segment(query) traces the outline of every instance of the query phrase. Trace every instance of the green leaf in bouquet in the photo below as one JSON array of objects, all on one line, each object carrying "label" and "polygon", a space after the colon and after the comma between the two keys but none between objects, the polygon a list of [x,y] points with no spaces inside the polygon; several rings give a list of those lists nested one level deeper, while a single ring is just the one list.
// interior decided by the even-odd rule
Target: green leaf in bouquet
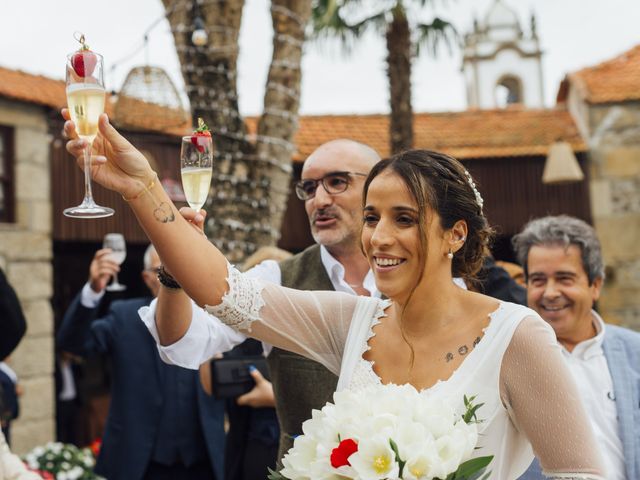
[{"label": "green leaf in bouquet", "polygon": [[477,396],[466,397],[468,396],[464,395],[464,405],[466,410],[462,417],[463,421],[467,424],[472,423],[479,423],[482,421],[477,419],[476,413],[478,409],[484,405],[484,402],[476,405],[473,403],[476,397]]},{"label": "green leaf in bouquet", "polygon": [[404,467],[407,461],[403,461],[400,456],[398,447],[394,440],[390,438],[389,440],[390,444],[391,447],[395,455],[395,458],[399,466],[399,477],[402,478],[402,475]]},{"label": "green leaf in bouquet", "polygon": [[287,480],[280,472],[273,470],[270,468],[268,468],[269,475],[268,475],[267,479],[270,480]]},{"label": "green leaf in bouquet", "polygon": [[489,477],[489,472],[481,479],[481,477],[485,472],[486,468],[492,460],[494,456],[485,456],[483,457],[474,458],[461,464],[456,471],[446,477],[447,480],[484,480]]}]

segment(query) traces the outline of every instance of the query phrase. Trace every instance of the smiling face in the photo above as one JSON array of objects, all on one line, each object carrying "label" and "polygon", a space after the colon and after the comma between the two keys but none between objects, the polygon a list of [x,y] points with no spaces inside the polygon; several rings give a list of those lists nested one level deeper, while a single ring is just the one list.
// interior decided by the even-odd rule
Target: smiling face
[{"label": "smiling face", "polygon": [[553,327],[559,341],[570,349],[578,343],[592,337],[595,333],[592,322],[591,310],[594,302],[598,299],[603,279],[597,278],[590,286],[588,276],[583,267],[580,247],[571,244],[568,248],[558,245],[535,245],[529,251],[527,262],[528,277],[527,282],[528,305]]},{"label": "smiling face", "polygon": [[[336,194],[329,194],[320,183],[317,187],[314,197],[305,201],[305,209],[308,215],[312,234],[315,241],[331,250],[344,246],[356,249],[361,222],[361,210],[362,192],[365,176],[349,175],[349,184],[344,192]],[[333,172],[348,172],[368,174],[371,169],[378,159],[374,152],[355,142],[344,140],[340,140],[324,144],[311,154],[304,164],[301,180],[318,180]]]},{"label": "smiling face", "polygon": [[404,302],[424,277],[423,272],[428,272],[429,276],[446,275],[447,268],[450,276],[450,267],[443,252],[446,252],[445,235],[440,225],[440,220],[432,209],[427,209],[427,215],[431,219],[425,227],[426,233],[426,242],[421,242],[420,215],[417,204],[401,177],[391,170],[386,170],[374,178],[368,189],[364,213],[364,224],[362,232],[363,247],[375,276],[378,289],[388,297]]}]

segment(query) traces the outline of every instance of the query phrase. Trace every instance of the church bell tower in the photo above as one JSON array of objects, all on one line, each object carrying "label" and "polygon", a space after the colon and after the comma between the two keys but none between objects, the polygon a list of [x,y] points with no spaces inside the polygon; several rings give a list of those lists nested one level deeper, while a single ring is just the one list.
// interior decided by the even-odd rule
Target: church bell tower
[{"label": "church bell tower", "polygon": [[544,108],[543,78],[541,59],[542,55],[536,30],[536,20],[532,14],[529,36],[523,33],[516,13],[501,0],[495,0],[482,22],[475,20],[472,33],[466,35],[464,41],[464,52],[462,70],[464,74],[468,107],[482,109],[505,108],[513,104],[519,104],[529,108]]}]

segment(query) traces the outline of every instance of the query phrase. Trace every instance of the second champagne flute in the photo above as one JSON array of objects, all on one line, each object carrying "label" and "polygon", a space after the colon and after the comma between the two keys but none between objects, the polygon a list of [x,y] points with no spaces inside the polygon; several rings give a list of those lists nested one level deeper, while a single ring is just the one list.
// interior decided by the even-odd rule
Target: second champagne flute
[{"label": "second champagne flute", "polygon": [[114,215],[114,210],[108,207],[103,207],[96,204],[92,196],[92,191],[90,169],[90,161],[92,144],[98,132],[98,117],[104,112],[105,92],[103,77],[103,63],[102,56],[90,50],[84,40],[84,34],[78,39],[81,44],[81,49],[67,56],[66,75],[66,90],[68,106],[71,117],[76,126],[78,135],[87,142],[84,154],[84,175],[85,195],[81,204],[64,210],[64,216],[79,218],[100,218]]},{"label": "second champagne flute", "polygon": [[202,119],[198,119],[199,123],[198,129],[191,135],[182,138],[181,153],[181,175],[183,188],[186,199],[190,207],[197,211],[201,209],[205,202],[209,192],[212,174],[213,154],[213,145],[210,131]]},{"label": "second champagne flute", "polygon": [[[123,235],[118,233],[109,233],[105,235],[103,242],[103,248],[109,248],[113,252],[109,255],[110,259],[120,265],[123,263],[126,257],[126,243]],[[119,283],[117,273],[114,273],[113,282],[105,288],[108,291],[121,291],[126,290],[126,286]]]}]

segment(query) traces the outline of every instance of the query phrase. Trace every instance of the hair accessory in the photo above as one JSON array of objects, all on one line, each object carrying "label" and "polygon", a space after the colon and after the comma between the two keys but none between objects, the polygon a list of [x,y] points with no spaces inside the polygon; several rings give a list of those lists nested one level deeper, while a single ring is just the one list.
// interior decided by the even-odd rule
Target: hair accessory
[{"label": "hair accessory", "polygon": [[446,256],[447,256],[448,259],[451,260],[453,259],[454,255],[451,248],[450,247],[449,251]]},{"label": "hair accessory", "polygon": [[483,208],[483,204],[484,202],[482,197],[477,189],[474,181],[470,174],[466,169],[464,172],[467,178],[468,183],[472,190],[473,190],[476,200],[476,201],[482,213]]},{"label": "hair accessory", "polygon": [[169,289],[176,290],[182,289],[180,285],[164,268],[165,267],[161,265],[161,266],[157,268],[157,277],[160,283],[165,287]]}]

